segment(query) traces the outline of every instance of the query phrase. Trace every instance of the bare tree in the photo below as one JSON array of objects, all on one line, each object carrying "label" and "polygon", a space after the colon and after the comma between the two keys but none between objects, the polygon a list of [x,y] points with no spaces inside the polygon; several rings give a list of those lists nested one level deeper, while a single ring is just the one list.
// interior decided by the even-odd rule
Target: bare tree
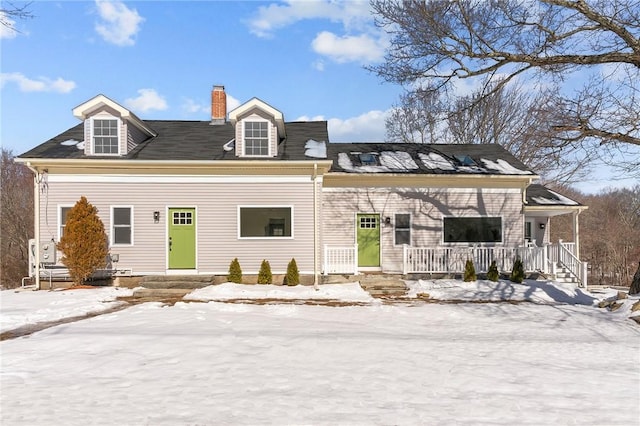
[{"label": "bare tree", "polygon": [[21,164],[15,163],[11,152],[3,148],[1,156],[1,173],[0,188],[1,192],[0,221],[0,288],[12,288],[20,285],[20,279],[28,273],[28,241],[33,235],[33,177],[28,168]]},{"label": "bare tree", "polygon": [[[608,189],[594,195],[585,195],[567,188],[561,188],[562,192],[588,205],[589,209],[580,215],[581,227],[581,257],[590,263],[590,281],[594,283],[612,285],[629,285],[632,280],[633,273],[640,259],[640,184],[630,189]],[[570,217],[566,216],[552,217],[552,239],[571,240],[571,233]]]},{"label": "bare tree", "polygon": [[407,93],[401,96],[400,104],[395,107],[386,121],[387,140],[408,143],[443,143],[446,139],[446,122],[447,108],[438,93],[416,91]]},{"label": "bare tree", "polygon": [[31,2],[19,6],[11,2],[3,2],[0,6],[0,24],[10,29],[10,30],[17,31],[14,26],[14,19],[28,19],[33,17],[33,15],[29,10]]},{"label": "bare tree", "polygon": [[627,172],[640,174],[640,140],[640,0],[538,0],[372,0],[372,6],[377,17],[377,23],[391,34],[391,43],[383,64],[371,68],[384,79],[429,92],[448,93],[462,80],[498,79],[499,83],[483,87],[484,91],[477,100],[490,96],[518,79],[540,83],[540,87],[549,87],[554,96],[541,105],[548,114],[545,129],[554,139],[554,146],[575,148],[579,145],[590,155],[602,145],[616,152],[621,148],[631,150],[624,163]]}]

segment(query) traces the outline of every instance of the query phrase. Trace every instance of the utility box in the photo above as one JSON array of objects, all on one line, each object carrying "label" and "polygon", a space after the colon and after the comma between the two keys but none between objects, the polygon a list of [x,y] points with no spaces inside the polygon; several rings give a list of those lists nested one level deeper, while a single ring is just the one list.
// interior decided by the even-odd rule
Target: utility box
[{"label": "utility box", "polygon": [[52,241],[48,242],[41,243],[40,258],[40,264],[56,264],[56,244]]}]

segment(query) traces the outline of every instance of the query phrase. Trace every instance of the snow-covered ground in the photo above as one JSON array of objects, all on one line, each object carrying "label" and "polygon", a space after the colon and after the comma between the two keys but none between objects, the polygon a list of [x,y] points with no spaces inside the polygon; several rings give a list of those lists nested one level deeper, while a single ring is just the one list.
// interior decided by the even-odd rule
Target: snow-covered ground
[{"label": "snow-covered ground", "polygon": [[[245,424],[399,424],[544,425],[548,424],[591,425],[639,425],[640,413],[640,327],[629,319],[631,299],[615,313],[596,307],[598,300],[616,293],[589,293],[561,285],[530,282],[520,285],[504,282],[423,281],[410,283],[411,293],[452,300],[528,300],[534,303],[438,304],[420,303],[388,305],[372,299],[354,284],[323,286],[320,296],[309,287],[245,286],[226,284],[195,291],[190,299],[209,300],[264,298],[275,299],[343,299],[366,304],[342,307],[308,305],[297,303],[260,305],[217,302],[180,302],[171,307],[150,303],[47,329],[29,336],[0,342],[0,424],[5,425],[97,424],[140,425]],[[100,305],[111,306],[116,295],[126,295],[126,288],[53,292],[0,292],[0,316],[3,329],[93,311]]]}]

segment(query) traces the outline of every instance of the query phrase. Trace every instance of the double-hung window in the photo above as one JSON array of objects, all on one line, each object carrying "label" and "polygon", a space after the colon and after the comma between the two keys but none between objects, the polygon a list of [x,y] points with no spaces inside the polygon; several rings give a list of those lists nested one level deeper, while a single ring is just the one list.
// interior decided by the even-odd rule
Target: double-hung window
[{"label": "double-hung window", "polygon": [[111,210],[111,239],[112,245],[133,245],[133,208],[129,206],[113,206]]},{"label": "double-hung window", "polygon": [[502,217],[444,217],[444,243],[502,243]]},{"label": "double-hung window", "polygon": [[410,214],[395,214],[394,227],[394,241],[395,245],[405,245],[403,244],[411,245],[411,218]]},{"label": "double-hung window", "polygon": [[92,120],[93,153],[99,155],[108,155],[119,154],[118,119],[96,119],[98,118]]},{"label": "double-hung window", "polygon": [[64,231],[66,226],[67,218],[68,214],[72,207],[73,206],[59,206],[58,217],[59,228],[59,232],[58,239],[59,239],[64,235]]},{"label": "double-hung window", "polygon": [[247,156],[269,156],[269,129],[268,131],[269,122],[265,121],[246,121],[244,124],[244,154]]}]

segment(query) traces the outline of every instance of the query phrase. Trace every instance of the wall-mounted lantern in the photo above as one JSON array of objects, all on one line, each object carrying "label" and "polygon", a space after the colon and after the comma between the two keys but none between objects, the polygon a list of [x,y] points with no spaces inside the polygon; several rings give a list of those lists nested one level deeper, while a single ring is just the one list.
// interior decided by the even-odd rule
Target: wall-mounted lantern
[{"label": "wall-mounted lantern", "polygon": [[384,222],[386,226],[389,226],[391,223],[391,218],[389,217],[385,217]]},{"label": "wall-mounted lantern", "polygon": [[159,223],[160,219],[160,212],[158,211],[154,211],[153,213],[153,217],[154,223]]},{"label": "wall-mounted lantern", "polygon": [[540,223],[539,226],[540,229],[543,230],[545,229],[545,225],[544,223]]}]

